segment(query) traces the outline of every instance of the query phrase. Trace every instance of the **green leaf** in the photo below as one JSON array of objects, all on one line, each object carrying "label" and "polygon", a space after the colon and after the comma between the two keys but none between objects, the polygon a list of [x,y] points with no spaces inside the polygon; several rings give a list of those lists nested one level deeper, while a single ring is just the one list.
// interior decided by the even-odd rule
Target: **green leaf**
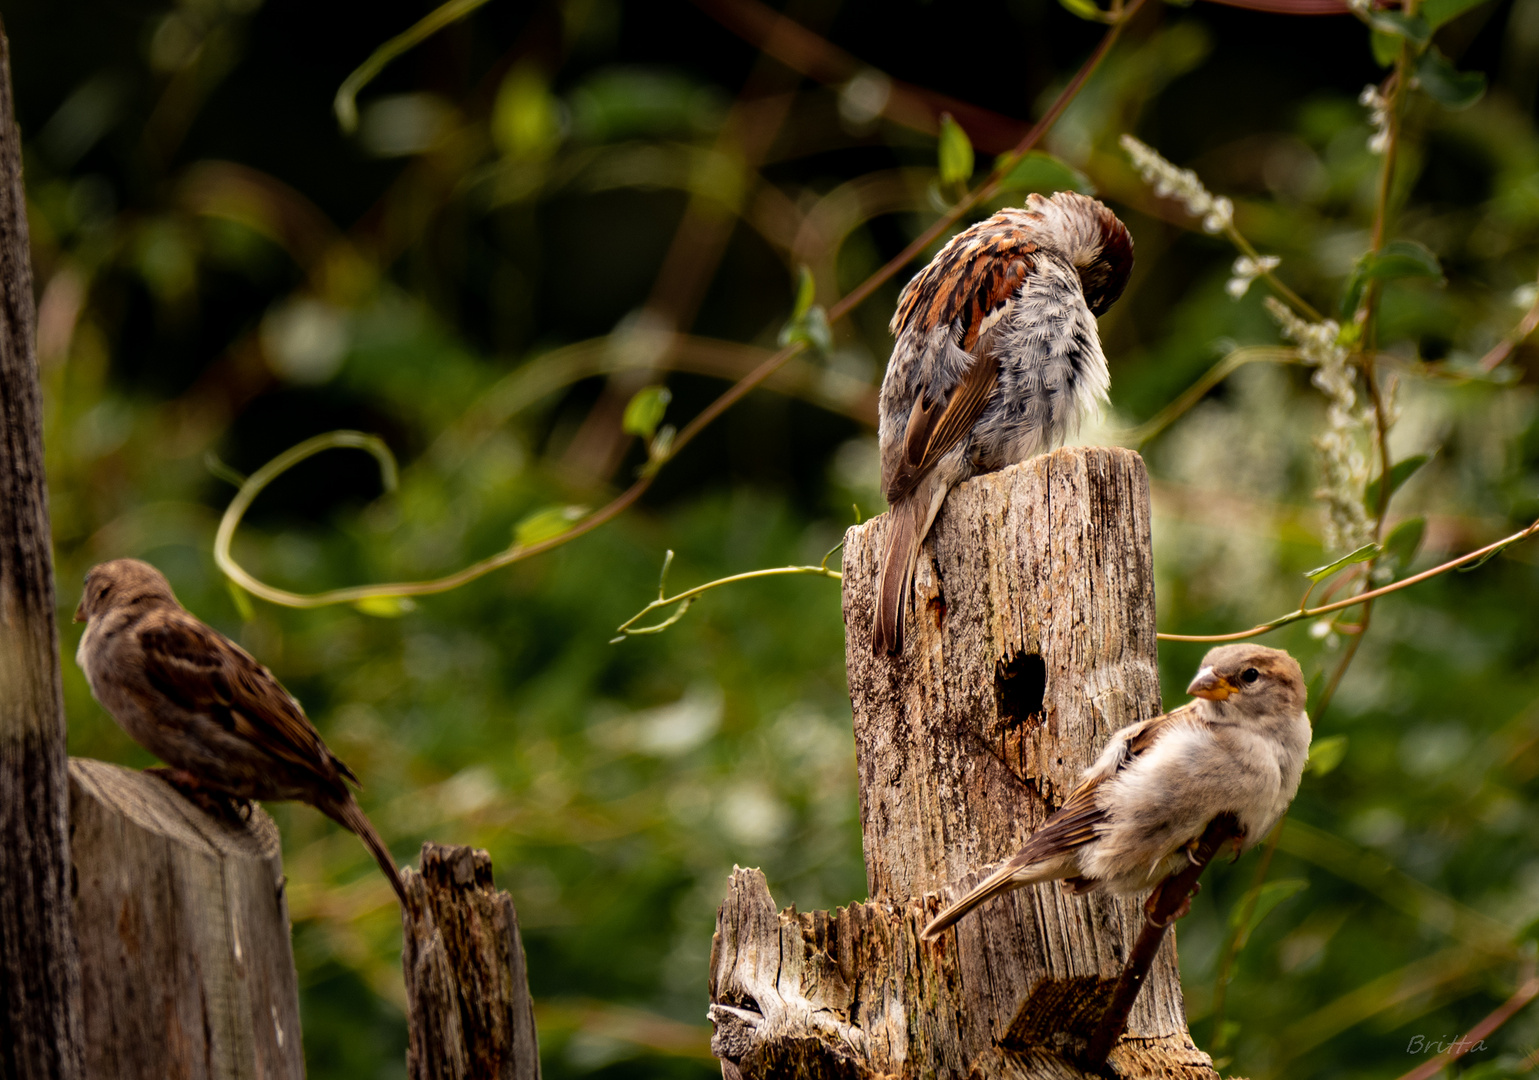
[{"label": "green leaf", "polygon": [[1383,543],[1385,556],[1392,560],[1394,569],[1402,571],[1408,568],[1418,552],[1425,534],[1426,519],[1420,515],[1401,522],[1392,530]]},{"label": "green leaf", "polygon": [[1091,21],[1100,21],[1103,17],[1103,11],[1091,0],[1059,0],[1060,5],[1066,10],[1080,18]]},{"label": "green leaf", "polygon": [[1331,576],[1347,566],[1367,561],[1375,556],[1380,549],[1377,544],[1369,543],[1331,563],[1325,565],[1305,573],[1306,577],[1313,582],[1318,583]]},{"label": "green leaf", "polygon": [[1420,13],[1431,29],[1435,30],[1459,15],[1487,1],[1485,0],[1425,0],[1420,9]]},{"label": "green leaf", "polygon": [[1307,770],[1318,775],[1323,776],[1336,768],[1344,758],[1348,743],[1348,736],[1343,734],[1313,739],[1309,748]]},{"label": "green leaf", "polygon": [[1376,29],[1370,29],[1370,45],[1373,57],[1380,67],[1391,67],[1398,58],[1402,42],[1400,37],[1386,33]]},{"label": "green leaf", "polygon": [[[1001,192],[1035,192],[1047,194],[1065,190],[1072,190],[1087,195],[1094,195],[1097,191],[1088,176],[1049,153],[1033,150],[1024,155],[1001,179]],[[1011,155],[1001,155],[996,161],[996,168],[1005,163]]]},{"label": "green leaf", "polygon": [[545,507],[528,515],[517,524],[514,531],[514,543],[520,547],[527,547],[559,536],[566,532],[589,511],[585,506]]},{"label": "green leaf", "polygon": [[226,586],[233,603],[243,622],[251,622],[255,616],[250,594],[232,580],[226,579]]},{"label": "green leaf", "polygon": [[816,351],[827,353],[832,347],[831,331],[826,312],[820,305],[813,305],[802,318],[788,321],[778,336],[778,343],[783,346],[796,342],[803,342]]},{"label": "green leaf", "polygon": [[796,294],[791,317],[792,321],[804,319],[811,309],[815,298],[815,279],[809,266],[803,265],[799,268]]},{"label": "green leaf", "polygon": [[938,151],[939,177],[942,185],[952,185],[963,184],[971,178],[974,168],[974,153],[972,145],[965,132],[948,113],[943,113],[940,120]]},{"label": "green leaf", "polygon": [[1487,77],[1481,72],[1460,72],[1435,46],[1423,54],[1417,66],[1417,84],[1427,95],[1446,108],[1457,111],[1471,107],[1485,94]]},{"label": "green leaf", "polygon": [[1355,313],[1364,291],[1370,281],[1377,280],[1383,281],[1407,278],[1432,278],[1442,283],[1443,276],[1438,258],[1424,245],[1410,240],[1396,240],[1387,244],[1379,251],[1365,253],[1358,261],[1347,283],[1341,309],[1342,320],[1350,320]]},{"label": "green leaf", "polygon": [[1398,12],[1381,10],[1372,12],[1369,18],[1369,23],[1372,28],[1381,32],[1403,38],[1419,49],[1427,45],[1431,35],[1431,28],[1421,16],[1407,16]]},{"label": "green leaf", "polygon": [[665,386],[649,386],[638,391],[629,401],[623,414],[622,425],[624,432],[646,439],[650,439],[660,423],[671,400],[671,392]]},{"label": "green leaf", "polygon": [[352,606],[362,613],[381,618],[397,618],[415,609],[415,604],[409,597],[393,596],[370,596],[354,601]]},{"label": "green leaf", "polygon": [[1470,562],[1462,564],[1455,569],[1459,572],[1467,572],[1477,569],[1495,557],[1518,540],[1514,540],[1507,543],[1503,543],[1474,560]]},{"label": "green leaf", "polygon": [[558,104],[550,91],[546,77],[538,67],[529,63],[514,64],[503,79],[493,105],[489,128],[493,142],[504,155],[513,160],[538,160],[548,157],[558,146],[561,136],[561,124]]},{"label": "green leaf", "polygon": [[1252,933],[1265,917],[1281,903],[1307,888],[1309,881],[1302,879],[1285,879],[1263,883],[1258,891],[1245,926],[1240,927],[1239,923],[1247,906],[1243,901],[1230,914],[1230,926],[1238,929],[1235,950],[1243,949]]},{"label": "green leaf", "polygon": [[[1389,475],[1389,496],[1392,497],[1405,481],[1430,460],[1430,455],[1418,454],[1404,459],[1392,465]],[[1382,478],[1375,478],[1365,487],[1364,505],[1372,513],[1376,513],[1380,504],[1380,483]]]}]

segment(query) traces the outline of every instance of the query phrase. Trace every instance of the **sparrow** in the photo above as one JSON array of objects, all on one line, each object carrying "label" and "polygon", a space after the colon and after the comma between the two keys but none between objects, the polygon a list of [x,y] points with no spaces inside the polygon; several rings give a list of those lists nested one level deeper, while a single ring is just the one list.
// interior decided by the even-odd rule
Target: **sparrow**
[{"label": "sparrow", "polygon": [[1110,378],[1095,321],[1122,294],[1132,267],[1133,245],[1127,229],[1103,203],[1069,191],[1046,198],[1031,194],[1025,208],[1008,208],[956,235],[902,290],[890,328],[896,340],[878,399],[882,489],[891,506],[880,572],[872,648],[875,654],[902,652],[903,617],[919,551],[950,488],[970,477],[1018,462],[1058,446],[1086,413],[1106,402]]},{"label": "sparrow", "polygon": [[923,935],[934,938],[988,898],[1035,883],[1058,879],[1066,892],[1128,894],[1156,885],[1183,864],[1211,821],[1223,813],[1234,814],[1240,827],[1235,856],[1264,838],[1289,806],[1299,786],[1311,739],[1311,726],[1305,710],[1306,691],[1299,664],[1285,651],[1249,644],[1235,644],[1211,649],[1188,689],[1194,700],[1175,710],[1117,731],[1066,801],[1010,860],[930,922]]},{"label": "sparrow", "polygon": [[171,766],[157,772],[206,809],[230,807],[246,800],[297,800],[308,803],[360,837],[379,864],[405,908],[408,900],[396,866],[385,844],[360,807],[348,785],[358,783],[356,775],[329,750],[297,701],[269,671],[238,646],[181,607],[165,577],[153,566],[135,559],[118,559],[90,569],[74,620],[88,622],[75,656],[97,700],[133,739]]}]

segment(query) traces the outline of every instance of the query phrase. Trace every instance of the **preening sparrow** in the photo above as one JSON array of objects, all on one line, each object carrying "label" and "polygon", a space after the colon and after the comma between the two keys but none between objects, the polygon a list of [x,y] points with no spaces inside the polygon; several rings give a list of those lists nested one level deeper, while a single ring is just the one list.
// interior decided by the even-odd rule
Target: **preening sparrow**
[{"label": "preening sparrow", "polygon": [[1305,708],[1306,691],[1299,664],[1286,652],[1249,643],[1211,649],[1187,691],[1196,699],[1171,712],[1119,730],[1064,803],[1009,861],[929,923],[923,934],[933,938],[988,898],[1038,882],[1060,879],[1066,892],[1132,893],[1156,885],[1184,862],[1188,851],[1213,819],[1226,812],[1235,815],[1243,832],[1236,844],[1241,851],[1262,839],[1283,814],[1297,792],[1312,736]]},{"label": "preening sparrow", "polygon": [[1132,241],[1124,225],[1099,201],[1071,192],[1059,192],[1049,199],[1031,194],[1025,208],[1004,210],[956,235],[903,289],[890,328],[896,339],[880,393],[879,426],[883,490],[891,506],[880,575],[873,644],[876,654],[901,652],[904,613],[920,548],[950,488],[973,475],[1002,468],[1058,446],[1085,413],[1107,400],[1109,376],[1095,321],[1123,293],[1132,265]]},{"label": "preening sparrow", "polygon": [[363,839],[405,907],[406,897],[394,860],[347,785],[357,776],[329,750],[301,707],[270,672],[237,645],[180,607],[165,577],[148,563],[122,558],[96,566],[88,574],[74,621],[88,621],[76,655],[96,698],[130,736],[172,767],[164,776],[190,795],[240,800],[300,800],[315,807]]}]

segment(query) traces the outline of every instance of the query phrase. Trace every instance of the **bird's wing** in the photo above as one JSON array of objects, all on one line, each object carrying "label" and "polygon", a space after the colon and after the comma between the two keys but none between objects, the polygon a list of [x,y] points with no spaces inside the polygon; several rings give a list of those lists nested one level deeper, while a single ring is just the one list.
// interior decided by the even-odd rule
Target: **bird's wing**
[{"label": "bird's wing", "polygon": [[900,452],[884,479],[884,491],[890,503],[910,493],[929,469],[970,432],[993,392],[998,378],[998,361],[984,332],[987,324],[1015,295],[1037,264],[1038,248],[1032,224],[1039,216],[1016,212],[1014,216],[997,215],[959,234],[903,289],[892,324],[895,333],[916,335],[925,350],[944,350],[951,355],[930,357],[920,368],[930,373],[929,380],[917,388]]},{"label": "bird's wing", "polygon": [[961,381],[954,386],[945,400],[928,401],[924,391],[917,395],[910,415],[901,453],[891,477],[886,480],[885,493],[890,502],[895,502],[912,491],[937,460],[954,447],[972,428],[992,393],[998,379],[998,361],[991,352],[974,357],[965,369]]},{"label": "bird's wing", "polygon": [[1100,787],[1152,747],[1165,734],[1174,728],[1194,721],[1194,703],[1117,731],[1096,763],[1086,770],[1085,778],[1070,794],[1062,807],[1047,819],[1010,861],[1011,865],[1021,867],[1062,855],[1093,840],[1106,817],[1098,798]]},{"label": "bird's wing", "polygon": [[357,782],[350,770],[332,755],[298,703],[267,670],[241,648],[188,613],[177,610],[139,630],[146,675],[156,689],[185,710],[210,715],[217,723],[286,764],[335,783],[342,775]]}]

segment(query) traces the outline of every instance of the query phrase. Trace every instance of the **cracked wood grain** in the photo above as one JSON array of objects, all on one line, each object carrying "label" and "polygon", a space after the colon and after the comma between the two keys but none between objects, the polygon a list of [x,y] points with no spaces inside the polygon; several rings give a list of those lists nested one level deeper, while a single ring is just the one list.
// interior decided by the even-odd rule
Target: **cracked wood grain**
[{"label": "cracked wood grain", "polygon": [[69,760],[71,844],[76,884],[75,911],[81,955],[86,1076],[131,1080],[302,1080],[304,1069],[298,1003],[278,831],[270,816],[254,805],[246,821],[237,822],[205,813],[157,776],[97,761]]},{"label": "cracked wood grain", "polygon": [[[1074,1064],[1107,1003],[1143,922],[1138,898],[1069,897],[1050,885],[1015,891],[992,901],[935,942],[923,941],[919,930],[943,905],[1016,850],[1060,803],[1115,729],[1160,713],[1147,475],[1137,454],[1121,449],[1071,448],[968,481],[952,491],[921,554],[902,657],[872,656],[874,582],[886,517],[849,530],[844,551],[844,615],[870,900],[830,912],[777,912],[761,873],[737,870],[718,916],[710,983],[716,1054],[745,1078],[792,1076],[988,1078],[1084,1076]],[[1109,1067],[1118,1075],[1214,1080],[1217,1074],[1187,1034],[1172,936],[1160,949]]]},{"label": "cracked wood grain", "polygon": [[9,42],[0,26],[0,884],[0,1076],[22,1080],[71,1080],[82,1075],[80,974],[69,895],[68,794],[65,721],[55,618],[55,595],[42,436],[42,404],[35,344],[35,315],[21,147],[12,98]]},{"label": "cracked wood grain", "polygon": [[491,862],[487,851],[467,847],[423,843],[419,870],[401,870],[411,909],[403,914],[403,963],[409,1011],[408,1073],[412,1080],[540,1080],[540,1066],[526,964],[516,911],[509,893],[494,889]]}]

